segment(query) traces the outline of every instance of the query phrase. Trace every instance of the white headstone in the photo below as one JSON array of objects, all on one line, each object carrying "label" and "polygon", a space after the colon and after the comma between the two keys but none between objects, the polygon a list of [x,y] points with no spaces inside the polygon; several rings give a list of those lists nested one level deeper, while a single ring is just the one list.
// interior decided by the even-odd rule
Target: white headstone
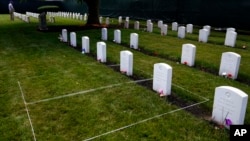
[{"label": "white headstone", "polygon": [[164,21],[160,20],[158,22],[158,27],[161,28],[163,24],[163,22]]},{"label": "white headstone", "polygon": [[82,53],[89,53],[89,37],[85,36],[83,36],[82,39]]},{"label": "white headstone", "polygon": [[102,25],[103,19],[103,17],[101,15],[99,18],[99,21]]},{"label": "white headstone", "polygon": [[222,53],[222,54],[220,66],[219,73],[220,76],[224,76],[232,79],[237,79],[239,69],[241,58],[242,57],[238,54],[233,52],[226,52]]},{"label": "white headstone", "polygon": [[138,49],[138,36],[140,36],[136,33],[131,33],[130,36],[130,48],[137,49]]},{"label": "white headstone", "polygon": [[117,30],[114,30],[114,42],[120,44],[121,42],[121,31],[119,29],[115,29]]},{"label": "white headstone", "polygon": [[109,25],[110,23],[109,17],[106,17],[106,25]]},{"label": "white headstone", "polygon": [[226,29],[227,33],[229,31],[235,31],[235,28],[231,27],[230,27]]},{"label": "white headstone", "polygon": [[87,21],[88,16],[87,15],[85,12],[83,20],[86,21]]},{"label": "white headstone", "polygon": [[68,42],[67,31],[67,29],[62,29],[62,41],[64,42]]},{"label": "white headstone", "polygon": [[126,17],[125,20],[129,21],[129,17]]},{"label": "white headstone", "polygon": [[186,30],[184,26],[180,26],[179,28],[178,26],[178,38],[182,38],[181,39],[185,38],[185,36]]},{"label": "white headstone", "polygon": [[120,70],[122,73],[126,73],[126,75],[131,76],[132,76],[133,72],[133,53],[129,51],[125,50],[127,51],[121,51],[120,54]]},{"label": "white headstone", "polygon": [[119,16],[118,19],[118,24],[121,25],[122,23],[122,16]]},{"label": "white headstone", "polygon": [[98,61],[103,63],[106,62],[106,43],[104,42],[97,42],[97,59]]},{"label": "white headstone", "polygon": [[207,29],[208,31],[208,37],[210,34],[211,30],[211,26],[207,25],[203,26],[203,29]]},{"label": "white headstone", "polygon": [[248,96],[246,93],[239,89],[234,87],[228,86],[219,86],[221,87],[216,87],[215,92],[213,107],[212,116],[212,120],[221,125],[223,125],[227,128],[229,129],[230,127],[230,125],[243,125],[244,123],[245,116],[248,100]]},{"label": "white headstone", "polygon": [[134,25],[134,29],[137,30],[139,30],[140,26],[139,28],[139,21],[135,21]]},{"label": "white headstone", "polygon": [[125,20],[124,24],[124,28],[127,29],[129,28],[129,20]]},{"label": "white headstone", "polygon": [[178,23],[176,22],[172,22],[172,31],[177,31],[178,29]]},{"label": "white headstone", "polygon": [[161,27],[161,35],[167,35],[168,25],[167,24],[163,24]]},{"label": "white headstone", "polygon": [[102,40],[104,41],[108,40],[108,32],[107,28],[102,28]]},{"label": "white headstone", "polygon": [[152,23],[150,19],[148,21],[147,19],[146,26],[148,27],[150,23]]},{"label": "white headstone", "polygon": [[162,95],[170,95],[171,93],[172,77],[172,67],[167,64],[163,63],[156,63],[155,65],[154,63],[153,80],[153,90],[154,90]]},{"label": "white headstone", "polygon": [[70,45],[74,47],[76,47],[77,46],[76,33],[74,32],[70,32]]},{"label": "white headstone", "polygon": [[186,32],[189,33],[193,33],[193,24],[187,24],[186,27]]},{"label": "white headstone", "polygon": [[201,42],[207,43],[209,34],[208,35],[208,30],[206,29],[200,29],[199,32],[199,37],[198,41]]},{"label": "white headstone", "polygon": [[192,44],[184,44],[183,43],[182,48],[181,63],[189,66],[194,66],[195,62],[196,50],[196,46]]},{"label": "white headstone", "polygon": [[151,33],[152,31],[153,33],[153,23],[149,23],[147,27],[147,31]]},{"label": "white headstone", "polygon": [[226,35],[224,45],[227,46],[234,47],[236,43],[237,33],[234,31],[230,31],[230,30],[226,32]]}]

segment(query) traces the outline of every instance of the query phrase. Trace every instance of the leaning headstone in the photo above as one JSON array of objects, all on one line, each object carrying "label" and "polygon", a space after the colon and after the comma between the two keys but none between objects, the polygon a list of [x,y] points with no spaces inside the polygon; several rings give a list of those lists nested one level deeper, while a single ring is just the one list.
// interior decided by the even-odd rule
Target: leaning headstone
[{"label": "leaning headstone", "polygon": [[132,76],[133,72],[133,53],[129,51],[125,50],[127,51],[121,51],[120,54],[120,70],[122,73],[126,73],[126,75],[131,76]]},{"label": "leaning headstone", "polygon": [[163,63],[156,63],[155,65],[154,63],[153,78],[153,90],[159,93],[161,97],[162,96],[169,95],[171,94],[172,76],[172,67],[167,64]]},{"label": "leaning headstone", "polygon": [[82,39],[82,53],[84,54],[85,53],[89,53],[89,37],[85,36],[83,36]]},{"label": "leaning headstone", "polygon": [[136,33],[131,33],[130,36],[130,48],[137,49],[138,49],[138,36],[140,36]]},{"label": "leaning headstone", "polygon": [[114,42],[120,44],[121,42],[121,31],[119,29],[115,29],[117,30],[114,30]]},{"label": "leaning headstone", "polygon": [[151,33],[153,32],[153,23],[149,23],[147,27],[147,31]]},{"label": "leaning headstone", "polygon": [[97,60],[100,62],[105,63],[106,61],[106,43],[104,42],[97,42]]},{"label": "leaning headstone", "polygon": [[186,31],[184,26],[180,26],[179,28],[178,26],[178,38],[182,38],[181,39],[185,38],[185,35]]},{"label": "leaning headstone", "polygon": [[161,35],[167,35],[168,25],[167,24],[163,24],[161,27]]},{"label": "leaning headstone", "polygon": [[177,31],[178,29],[178,23],[176,22],[172,22],[172,31]]},{"label": "leaning headstone", "polygon": [[220,125],[224,125],[227,129],[230,129],[230,125],[244,125],[244,122],[245,116],[248,100],[248,96],[246,93],[239,89],[234,87],[228,86],[219,86],[221,87],[216,87],[215,91],[213,107],[212,116],[212,120],[218,124]]},{"label": "leaning headstone", "polygon": [[102,28],[102,40],[104,41],[108,40],[108,32],[107,28]]},{"label": "leaning headstone", "polygon": [[187,24],[186,27],[186,32],[189,33],[193,33],[193,24]]},{"label": "leaning headstone", "polygon": [[200,29],[199,32],[199,37],[198,41],[201,42],[207,43],[209,34],[208,35],[208,30],[206,29]]},{"label": "leaning headstone", "polygon": [[161,28],[163,24],[163,22],[164,21],[160,20],[158,22],[158,28]]},{"label": "leaning headstone", "polygon": [[70,45],[74,47],[76,47],[77,46],[76,33],[74,32],[70,32]]},{"label": "leaning headstone", "polygon": [[227,31],[226,34],[224,45],[226,46],[235,47],[237,35],[238,34],[234,31]]},{"label": "leaning headstone", "polygon": [[224,52],[223,54],[222,52],[221,62],[220,64],[219,75],[222,76],[233,79],[237,79],[239,69],[241,58],[242,57],[238,54],[233,52]]},{"label": "leaning headstone", "polygon": [[62,29],[62,41],[64,42],[68,42],[67,31],[67,29]]},{"label": "leaning headstone", "polygon": [[194,66],[195,62],[196,50],[196,46],[192,44],[184,44],[183,43],[182,48],[181,63],[191,67],[192,66]]},{"label": "leaning headstone", "polygon": [[134,25],[134,29],[137,30],[141,29],[140,28],[139,25],[139,21],[135,21]]}]

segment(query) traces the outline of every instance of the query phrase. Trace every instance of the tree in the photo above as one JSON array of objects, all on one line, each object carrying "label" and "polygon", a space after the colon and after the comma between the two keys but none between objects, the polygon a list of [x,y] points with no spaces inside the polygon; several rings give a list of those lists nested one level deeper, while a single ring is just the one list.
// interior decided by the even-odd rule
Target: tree
[{"label": "tree", "polygon": [[100,0],[77,0],[79,1],[83,1],[87,4],[88,8],[88,14],[89,14],[88,16],[87,25],[100,25],[99,18],[99,4]]}]

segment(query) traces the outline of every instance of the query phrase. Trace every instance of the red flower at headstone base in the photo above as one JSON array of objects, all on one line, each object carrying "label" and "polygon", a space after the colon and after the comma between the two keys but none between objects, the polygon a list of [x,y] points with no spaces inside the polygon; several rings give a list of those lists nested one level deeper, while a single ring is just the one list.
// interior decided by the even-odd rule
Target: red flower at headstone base
[{"label": "red flower at headstone base", "polygon": [[228,74],[227,76],[228,78],[232,78],[232,74]]},{"label": "red flower at headstone base", "polygon": [[188,64],[185,60],[184,64],[187,65]]}]

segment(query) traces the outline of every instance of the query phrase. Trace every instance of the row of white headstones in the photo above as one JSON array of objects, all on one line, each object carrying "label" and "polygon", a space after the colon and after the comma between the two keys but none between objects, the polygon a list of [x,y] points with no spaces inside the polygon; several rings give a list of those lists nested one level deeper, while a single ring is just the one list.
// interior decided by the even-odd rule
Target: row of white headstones
[{"label": "row of white headstones", "polygon": [[[213,103],[212,119],[213,121],[230,129],[230,125],[243,125],[244,123],[246,108],[247,108],[248,96],[246,93],[239,89],[231,86],[220,86],[215,88],[214,105]],[[153,78],[153,90],[160,94],[162,96],[171,95],[172,77],[172,67],[165,63],[154,63]],[[220,70],[219,75],[226,75],[222,73],[227,73],[229,78],[235,79],[237,75],[241,56],[232,52],[226,52],[222,54],[221,61]],[[133,75],[133,54],[130,50],[125,50],[120,52],[120,71],[125,74],[129,76]],[[182,48],[182,52],[181,63],[190,66],[194,66],[194,61],[196,50],[195,45],[191,44],[183,44]],[[97,42],[97,60],[100,62],[106,62],[106,43],[104,42],[107,38],[107,29],[102,27],[102,41]],[[138,33],[130,33],[130,47],[134,49],[138,48]],[[82,36],[82,53],[89,53],[89,36]],[[70,46],[76,47],[76,32],[70,32]],[[114,39],[115,42],[120,43],[121,36],[121,30],[115,30]],[[68,42],[68,34],[66,29],[62,29],[62,42]]]}]

